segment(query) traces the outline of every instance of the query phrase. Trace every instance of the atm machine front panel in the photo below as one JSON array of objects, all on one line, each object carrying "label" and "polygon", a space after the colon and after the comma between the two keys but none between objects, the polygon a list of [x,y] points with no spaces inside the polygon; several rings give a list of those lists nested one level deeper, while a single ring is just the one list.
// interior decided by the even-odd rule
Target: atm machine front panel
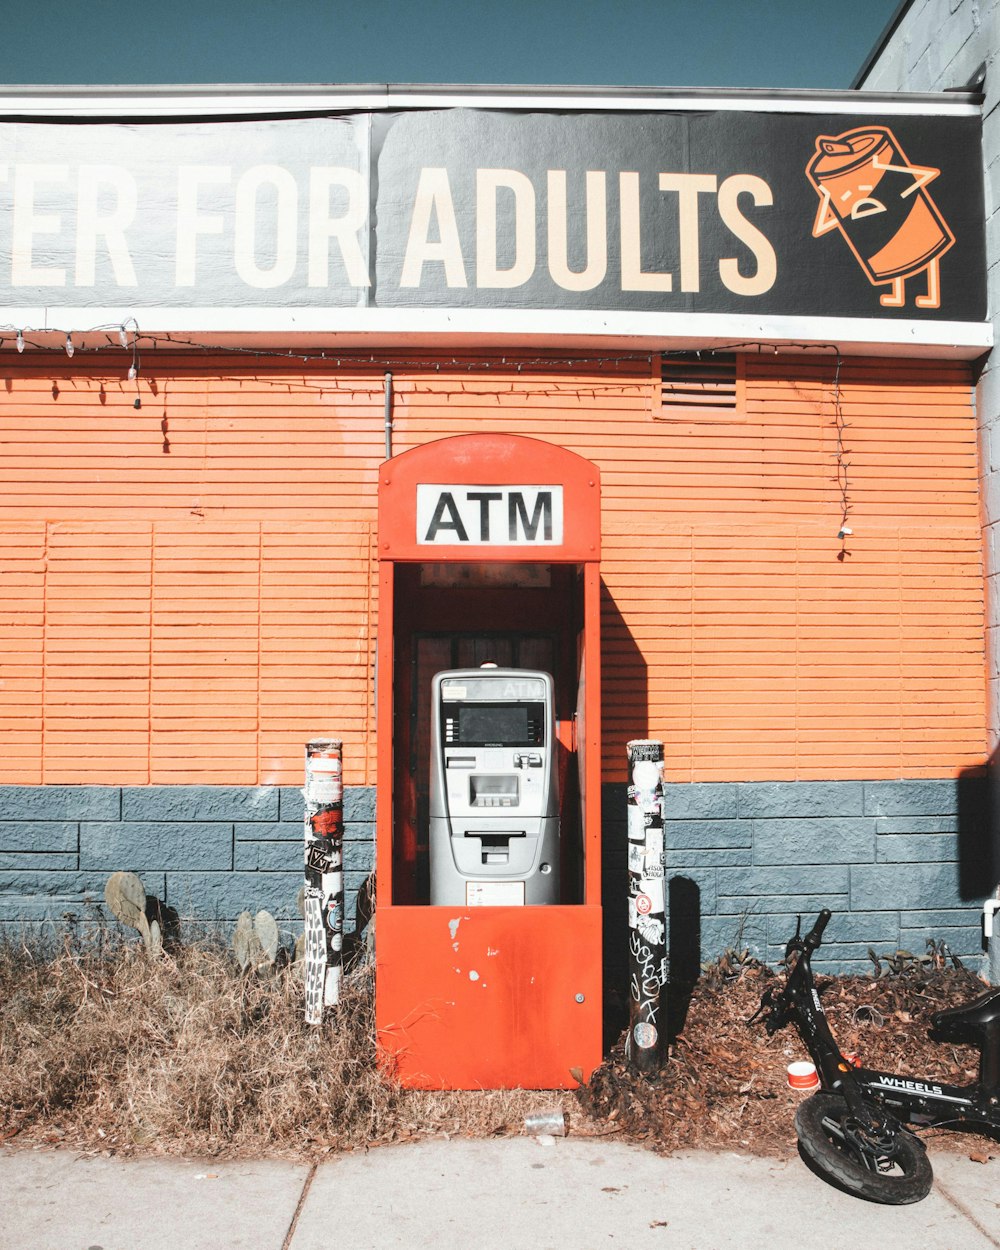
[{"label": "atm machine front panel", "polygon": [[494,906],[559,902],[559,828],[553,685],[552,676],[540,671],[486,668],[444,671],[433,678],[431,703],[430,850],[431,903]]}]

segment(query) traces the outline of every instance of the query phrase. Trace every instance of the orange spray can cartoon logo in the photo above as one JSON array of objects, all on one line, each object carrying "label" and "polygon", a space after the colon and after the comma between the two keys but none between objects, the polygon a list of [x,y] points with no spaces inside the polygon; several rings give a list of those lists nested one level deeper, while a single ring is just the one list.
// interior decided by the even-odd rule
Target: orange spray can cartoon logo
[{"label": "orange spray can cartoon logo", "polygon": [[927,188],[941,170],[912,164],[891,131],[883,126],[852,129],[836,136],[819,136],[815,154],[806,167],[806,174],[821,200],[811,234],[816,238],[838,229],[872,285],[890,287],[879,299],[884,307],[903,307],[906,301],[905,282],[925,272],[927,288],[914,298],[917,308],[939,308],[941,300],[939,258],[956,242]]}]

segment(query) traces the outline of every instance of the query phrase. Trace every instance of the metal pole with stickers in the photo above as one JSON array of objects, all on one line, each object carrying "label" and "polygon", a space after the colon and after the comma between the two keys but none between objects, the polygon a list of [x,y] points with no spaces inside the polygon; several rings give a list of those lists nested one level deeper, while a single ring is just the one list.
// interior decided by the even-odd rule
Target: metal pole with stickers
[{"label": "metal pole with stickers", "polygon": [[629,1029],[626,1054],[632,1069],[647,1076],[655,1075],[663,1063],[664,1041],[661,1013],[664,1017],[662,996],[666,979],[665,914],[665,862],[662,779],[664,759],[664,743],[654,740],[633,740],[627,746],[629,773],[627,822],[629,897]]},{"label": "metal pole with stickers", "polygon": [[343,919],[344,904],[342,742],[334,739],[315,739],[307,743],[305,756],[304,891],[306,997],[305,1022],[315,1025],[322,1023],[324,1008],[334,1006],[339,1002],[342,971]]}]

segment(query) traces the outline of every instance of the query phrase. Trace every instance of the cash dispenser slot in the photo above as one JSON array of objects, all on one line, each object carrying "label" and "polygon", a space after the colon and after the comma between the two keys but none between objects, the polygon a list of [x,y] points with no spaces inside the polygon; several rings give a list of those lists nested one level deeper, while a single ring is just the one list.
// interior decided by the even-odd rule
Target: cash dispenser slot
[{"label": "cash dispenser slot", "polygon": [[479,838],[481,845],[481,860],[483,864],[506,864],[510,862],[511,850],[511,839],[522,839],[526,836],[525,831],[518,830],[493,833],[483,832],[474,834],[467,832],[465,836]]}]

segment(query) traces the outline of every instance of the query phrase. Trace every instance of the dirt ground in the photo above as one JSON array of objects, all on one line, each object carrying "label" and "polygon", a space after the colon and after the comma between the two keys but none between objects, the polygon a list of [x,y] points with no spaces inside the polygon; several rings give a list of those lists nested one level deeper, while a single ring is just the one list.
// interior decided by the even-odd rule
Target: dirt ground
[{"label": "dirt ground", "polygon": [[[803,1095],[787,1087],[787,1064],[810,1057],[791,1025],[770,1038],[760,1021],[747,1025],[773,972],[760,966],[749,966],[728,977],[718,974],[705,976],[692,992],[681,1030],[658,1079],[650,1081],[628,1071],[621,1039],[578,1098],[595,1124],[618,1125],[624,1136],[666,1151],[682,1148],[732,1149],[764,1154],[786,1155],[795,1148],[794,1113]],[[816,978],[824,1008],[843,1052],[855,1052],[864,1066],[963,1085],[977,1077],[978,1053],[971,1047],[934,1043],[926,1036],[931,1013],[981,994],[984,985],[967,971],[949,968],[897,976]],[[997,1151],[999,1147],[980,1138],[934,1130],[924,1134],[926,1140],[948,1139],[953,1149]]]}]

